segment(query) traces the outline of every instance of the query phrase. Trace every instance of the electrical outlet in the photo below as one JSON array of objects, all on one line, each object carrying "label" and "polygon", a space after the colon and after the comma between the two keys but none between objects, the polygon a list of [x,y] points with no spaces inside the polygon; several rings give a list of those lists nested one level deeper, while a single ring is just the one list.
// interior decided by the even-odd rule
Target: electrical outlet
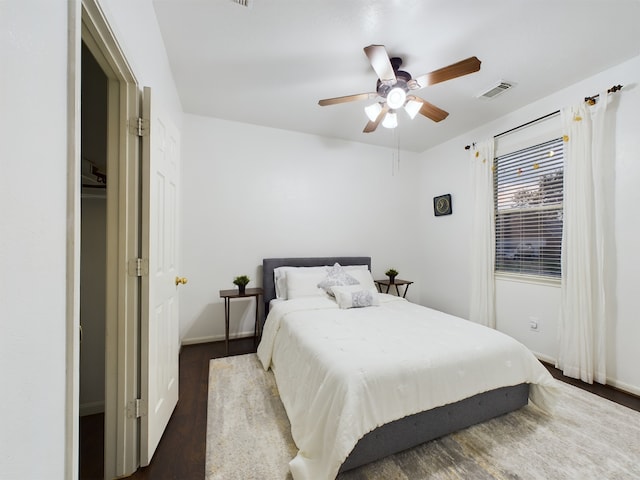
[{"label": "electrical outlet", "polygon": [[538,317],[530,316],[529,319],[529,325],[530,331],[537,332],[539,332],[540,328],[540,325]]}]

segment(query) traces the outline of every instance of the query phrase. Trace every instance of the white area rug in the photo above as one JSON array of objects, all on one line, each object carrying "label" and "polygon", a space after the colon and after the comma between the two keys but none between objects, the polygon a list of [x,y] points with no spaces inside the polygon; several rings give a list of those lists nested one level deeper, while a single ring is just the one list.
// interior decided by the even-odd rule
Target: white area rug
[{"label": "white area rug", "polygon": [[[339,475],[339,480],[441,480],[640,480],[640,413],[561,382],[562,397],[553,416],[549,416],[530,406],[481,424]],[[273,374],[263,370],[254,353],[211,360],[210,365],[208,406],[206,480],[277,480],[292,479],[287,464],[298,452],[291,438],[288,419],[279,398]]]}]

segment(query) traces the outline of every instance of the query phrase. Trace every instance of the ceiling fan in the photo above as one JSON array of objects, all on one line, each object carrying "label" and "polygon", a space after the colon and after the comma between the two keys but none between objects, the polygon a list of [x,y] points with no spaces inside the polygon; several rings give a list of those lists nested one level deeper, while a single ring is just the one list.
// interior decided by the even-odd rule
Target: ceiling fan
[{"label": "ceiling fan", "polygon": [[384,127],[393,128],[397,127],[397,120],[396,111],[403,108],[412,119],[419,113],[436,122],[442,121],[448,116],[447,112],[411,93],[412,91],[479,71],[481,62],[478,58],[474,56],[426,74],[413,78],[409,73],[399,69],[402,63],[402,59],[398,57],[389,57],[384,45],[371,45],[363,48],[378,78],[375,92],[357,94],[319,100],[319,106],[326,106],[354,101],[379,98],[377,102],[364,108],[369,120],[363,131],[365,133],[374,132],[381,122]]}]

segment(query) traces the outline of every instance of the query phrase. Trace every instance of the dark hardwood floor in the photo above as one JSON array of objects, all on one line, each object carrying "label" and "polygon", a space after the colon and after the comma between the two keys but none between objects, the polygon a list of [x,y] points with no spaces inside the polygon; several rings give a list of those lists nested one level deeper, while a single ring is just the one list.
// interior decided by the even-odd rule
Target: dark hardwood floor
[{"label": "dark hardwood floor", "polygon": [[81,417],[79,425],[79,442],[80,446],[79,459],[79,478],[90,480],[102,480],[104,468],[104,414],[100,413]]},{"label": "dark hardwood floor", "polygon": [[553,377],[564,382],[572,385],[632,409],[636,411],[640,412],[640,397],[617,389],[608,385],[602,385],[597,383],[589,384],[583,382],[579,380],[564,376],[561,371],[549,364],[544,362],[541,363],[549,370]]},{"label": "dark hardwood floor", "polygon": [[[159,444],[150,465],[140,469],[133,475],[127,478],[131,480],[204,480],[206,437],[206,425],[208,390],[208,368],[210,359],[225,356],[225,341],[211,343],[183,346],[180,354],[179,401]],[[80,480],[103,480],[103,414],[82,417],[80,423]],[[230,340],[230,355],[234,355],[255,352],[255,346],[253,338]]]},{"label": "dark hardwood floor", "polygon": [[[134,480],[204,480],[206,437],[206,426],[208,379],[208,365],[210,359],[225,356],[224,342],[211,343],[183,346],[180,356],[180,399],[150,465],[140,469],[127,479]],[[80,480],[102,480],[103,418],[101,414],[81,418],[80,427]],[[597,384],[591,385],[563,376],[561,372],[548,364],[544,364],[554,377],[640,412],[640,397],[634,396],[607,386]],[[230,341],[230,354],[234,355],[255,352],[253,338]]]}]

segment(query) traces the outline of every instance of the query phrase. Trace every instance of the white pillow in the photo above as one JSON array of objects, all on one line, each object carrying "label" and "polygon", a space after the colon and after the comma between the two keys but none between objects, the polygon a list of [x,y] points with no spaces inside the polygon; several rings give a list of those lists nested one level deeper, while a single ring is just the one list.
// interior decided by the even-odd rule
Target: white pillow
[{"label": "white pillow", "polygon": [[281,267],[274,268],[274,278],[276,298],[288,300],[287,289],[287,272],[292,271],[317,271],[326,274],[326,266],[308,267],[296,267],[285,266]]},{"label": "white pillow", "polygon": [[349,267],[345,267],[345,270],[347,270],[349,275],[355,278],[360,284],[364,288],[372,289],[376,290],[376,286],[373,278],[371,274],[365,264],[364,269],[349,269]]},{"label": "white pillow", "polygon": [[318,283],[322,281],[326,276],[326,267],[322,267],[319,270],[293,269],[286,272],[286,281],[287,299],[292,299],[305,297],[326,296],[325,290],[318,287]]},{"label": "white pillow", "polygon": [[350,272],[354,270],[363,270],[368,271],[368,266],[366,265],[345,265],[347,266],[342,266],[344,269]]},{"label": "white pillow", "polygon": [[378,291],[374,288],[364,288],[360,285],[351,285],[347,286],[338,286],[330,287],[340,308],[343,309],[355,308],[371,306],[378,306],[379,304]]}]

